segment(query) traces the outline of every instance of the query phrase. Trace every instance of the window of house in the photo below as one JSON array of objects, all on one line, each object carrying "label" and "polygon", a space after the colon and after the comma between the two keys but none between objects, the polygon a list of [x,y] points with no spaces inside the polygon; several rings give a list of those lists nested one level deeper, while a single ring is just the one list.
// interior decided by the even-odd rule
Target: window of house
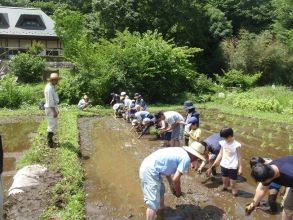
[{"label": "window of house", "polygon": [[27,29],[46,29],[46,27],[43,21],[41,16],[39,15],[32,15],[22,14],[18,20],[16,27]]},{"label": "window of house", "polygon": [[9,26],[7,19],[6,20],[7,14],[1,13],[0,14],[0,28],[8,28]]}]

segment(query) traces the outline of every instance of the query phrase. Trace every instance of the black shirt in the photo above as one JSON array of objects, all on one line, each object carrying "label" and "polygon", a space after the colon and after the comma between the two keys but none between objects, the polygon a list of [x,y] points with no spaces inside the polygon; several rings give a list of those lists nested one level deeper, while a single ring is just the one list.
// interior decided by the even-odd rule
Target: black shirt
[{"label": "black shirt", "polygon": [[207,138],[202,142],[204,142],[208,145],[207,146],[208,149],[210,153],[211,151],[211,153],[216,155],[219,154],[221,147],[219,143],[219,141],[223,140],[223,138],[219,136],[221,135],[218,133],[216,133],[212,135]]},{"label": "black shirt", "polygon": [[280,173],[280,177],[277,178],[273,180],[273,182],[283,186],[289,187],[293,187],[293,156],[286,156],[272,161],[270,164],[278,167]]}]

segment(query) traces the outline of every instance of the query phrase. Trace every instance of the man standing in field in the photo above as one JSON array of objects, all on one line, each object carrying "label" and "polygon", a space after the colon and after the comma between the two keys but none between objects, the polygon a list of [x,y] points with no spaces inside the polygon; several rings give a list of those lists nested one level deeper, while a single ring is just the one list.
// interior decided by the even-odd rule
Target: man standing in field
[{"label": "man standing in field", "polygon": [[166,176],[172,193],[177,197],[180,197],[182,194],[181,187],[181,183],[180,179],[184,172],[187,170],[191,163],[197,161],[197,159],[206,160],[204,156],[205,148],[203,145],[198,142],[194,142],[190,147],[176,147],[159,149],[144,159],[142,163],[139,171],[139,175],[141,183],[142,190],[144,195],[144,200],[147,206],[146,215],[146,220],[151,220],[155,219],[156,211],[164,208],[164,200],[165,188],[164,184],[162,180],[162,176]]},{"label": "man standing in field", "polygon": [[57,119],[59,112],[58,107],[59,99],[58,95],[55,90],[55,87],[58,83],[60,79],[61,79],[57,73],[51,73],[49,79],[48,77],[48,82],[45,87],[44,93],[45,99],[45,106],[44,104],[45,109],[45,113],[48,119],[47,138],[49,147],[52,148],[54,147],[53,137],[57,127]]}]

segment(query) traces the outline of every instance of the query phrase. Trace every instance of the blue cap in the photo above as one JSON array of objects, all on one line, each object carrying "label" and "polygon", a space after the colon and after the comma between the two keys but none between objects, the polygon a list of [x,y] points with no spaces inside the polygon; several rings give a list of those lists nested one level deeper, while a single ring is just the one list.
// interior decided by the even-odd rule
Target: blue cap
[{"label": "blue cap", "polygon": [[188,100],[189,101],[185,101],[183,107],[183,108],[187,110],[195,108],[195,107],[192,102]]},{"label": "blue cap", "polygon": [[192,117],[186,122],[189,124],[198,124],[198,119],[196,117]]}]

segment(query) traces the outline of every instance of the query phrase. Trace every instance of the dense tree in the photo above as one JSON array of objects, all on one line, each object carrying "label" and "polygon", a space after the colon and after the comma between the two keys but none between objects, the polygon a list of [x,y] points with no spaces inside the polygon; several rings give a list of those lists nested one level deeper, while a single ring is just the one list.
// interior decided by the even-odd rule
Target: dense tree
[{"label": "dense tree", "polygon": [[286,46],[275,39],[273,34],[268,31],[263,32],[258,35],[244,31],[243,30],[240,34],[239,39],[234,38],[225,40],[222,44],[223,49],[230,69],[234,69],[241,70],[247,73],[261,72],[263,73],[260,81],[262,84],[275,83],[293,85],[293,61],[292,56]]},{"label": "dense tree", "polygon": [[288,46],[291,52],[293,53],[293,1],[291,0],[272,0],[273,4],[274,5],[276,9],[274,15],[275,13],[275,17],[274,30],[279,40]]},{"label": "dense tree", "polygon": [[209,2],[224,12],[228,19],[232,21],[233,28],[234,34],[238,33],[240,29],[246,29],[253,32],[260,32],[269,28],[273,23],[274,13],[274,8],[272,4],[271,0],[209,0]]}]

